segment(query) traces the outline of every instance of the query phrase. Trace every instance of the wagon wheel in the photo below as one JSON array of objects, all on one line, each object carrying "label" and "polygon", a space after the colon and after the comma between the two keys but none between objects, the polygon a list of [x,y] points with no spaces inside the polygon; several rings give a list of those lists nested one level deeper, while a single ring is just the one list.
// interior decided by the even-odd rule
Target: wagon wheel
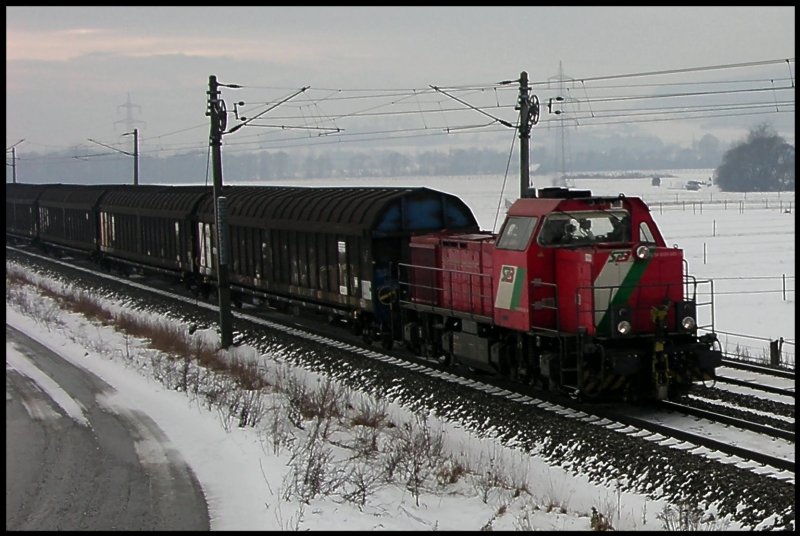
[{"label": "wagon wheel", "polygon": [[381,348],[387,351],[393,349],[394,341],[391,333],[386,333],[381,336]]},{"label": "wagon wheel", "polygon": [[374,331],[372,327],[369,323],[363,322],[358,322],[361,326],[361,336],[363,341],[365,345],[369,346],[373,343],[375,339],[374,335]]}]

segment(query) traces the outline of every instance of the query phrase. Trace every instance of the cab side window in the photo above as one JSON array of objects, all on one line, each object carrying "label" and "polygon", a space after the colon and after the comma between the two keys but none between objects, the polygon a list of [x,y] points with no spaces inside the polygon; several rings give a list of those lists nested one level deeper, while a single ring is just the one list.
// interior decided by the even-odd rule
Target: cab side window
[{"label": "cab side window", "polygon": [[639,228],[639,241],[646,243],[654,243],[656,242],[647,222],[641,222]]},{"label": "cab side window", "polygon": [[537,221],[536,217],[509,216],[504,226],[496,245],[497,249],[505,249],[522,251],[526,249]]}]

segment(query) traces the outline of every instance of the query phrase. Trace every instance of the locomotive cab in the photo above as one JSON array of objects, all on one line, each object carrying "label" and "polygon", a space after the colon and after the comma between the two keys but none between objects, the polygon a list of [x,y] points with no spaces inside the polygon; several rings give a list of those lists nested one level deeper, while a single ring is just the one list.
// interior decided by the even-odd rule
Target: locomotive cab
[{"label": "locomotive cab", "polygon": [[[510,209],[497,241],[495,260],[497,288],[494,320],[498,325],[526,331],[535,328],[569,332],[582,331],[590,335],[611,335],[607,319],[610,306],[636,300],[643,307],[655,305],[666,298],[675,303],[683,300],[682,250],[668,248],[643,202],[639,199],[590,197],[552,199],[544,198],[520,199]],[[626,319],[645,329],[645,322],[637,317]]]},{"label": "locomotive cab", "polygon": [[[500,233],[459,234],[445,231],[411,238],[411,264],[403,266],[406,270],[401,301],[404,343],[416,353],[435,357],[588,398],[666,399],[685,393],[694,381],[711,379],[722,358],[711,323],[702,325],[698,318],[697,289],[700,283],[686,274],[682,249],[668,247],[646,204],[639,198],[591,196],[590,192],[548,188],[539,197],[518,199],[510,208]],[[713,318],[713,301],[703,301],[712,311],[705,316]],[[698,329],[711,331],[699,337]]]},{"label": "locomotive cab", "polygon": [[621,387],[648,386],[631,396],[662,399],[684,392],[692,381],[712,378],[722,356],[713,347],[713,333],[698,343],[697,332],[696,284],[685,275],[682,249],[668,248],[645,203],[639,198],[613,197],[593,197],[587,192],[572,192],[567,196],[520,199],[510,209],[497,241],[494,261],[496,288],[494,324],[513,330],[539,334],[539,372],[553,382],[583,394],[601,393],[616,384]]}]

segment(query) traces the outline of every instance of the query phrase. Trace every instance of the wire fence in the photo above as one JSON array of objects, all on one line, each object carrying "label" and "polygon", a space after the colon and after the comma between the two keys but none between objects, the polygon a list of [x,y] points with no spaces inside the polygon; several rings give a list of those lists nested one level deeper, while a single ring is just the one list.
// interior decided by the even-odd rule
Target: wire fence
[{"label": "wire fence", "polygon": [[[717,285],[713,292],[713,296],[730,295],[769,294],[780,294],[783,301],[793,301],[795,298],[795,282],[796,276],[792,275],[783,274],[775,276],[746,276],[724,277],[715,277],[711,278],[715,283],[721,281],[758,281],[761,283],[754,289],[752,285],[748,285],[748,290],[721,290]],[[698,292],[698,295],[710,296],[710,292]],[[770,284],[771,280],[777,283]]]},{"label": "wire fence", "polygon": [[[756,363],[762,365],[795,370],[795,338],[780,337],[775,339],[719,330],[714,330],[718,335],[725,357]],[[721,290],[718,286],[713,290],[714,296],[729,295],[776,294],[781,296],[783,301],[793,301],[795,297],[795,276],[782,274],[775,276],[745,276],[717,277],[713,278],[714,282],[723,281],[749,281],[753,283],[744,286],[748,290]]]},{"label": "wire fence", "polygon": [[792,213],[795,208],[795,200],[791,198],[784,199],[780,197],[769,196],[761,198],[755,198],[747,199],[747,194],[741,199],[734,199],[726,198],[713,200],[713,192],[708,200],[692,200],[680,199],[679,194],[675,193],[675,199],[655,198],[644,198],[653,211],[657,210],[662,215],[665,209],[669,211],[674,210],[691,211],[695,214],[703,214],[704,210],[721,211],[733,210],[739,213],[743,213],[748,210],[773,210],[777,212]]},{"label": "wire fence", "polygon": [[[748,290],[719,290],[715,291],[715,295],[734,295],[757,294],[780,294],[783,301],[795,300],[795,275],[782,274],[778,276],[754,276],[746,277],[742,276],[736,277],[716,277],[712,279],[715,281],[724,281],[728,280],[741,281],[759,281],[758,288],[748,288]],[[773,286],[770,282],[779,282]]]},{"label": "wire fence", "polygon": [[796,343],[794,339],[786,339],[782,337],[775,339],[715,330],[722,348],[723,353],[727,358],[744,361],[766,366],[794,371],[796,366]]}]

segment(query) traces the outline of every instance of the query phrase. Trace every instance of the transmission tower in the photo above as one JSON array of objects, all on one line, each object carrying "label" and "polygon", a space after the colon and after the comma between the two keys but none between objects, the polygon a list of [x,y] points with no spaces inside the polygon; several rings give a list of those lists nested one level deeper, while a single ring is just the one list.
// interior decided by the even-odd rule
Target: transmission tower
[{"label": "transmission tower", "polygon": [[[560,141],[561,165],[560,185],[565,186],[572,186],[571,181],[568,180],[566,175],[567,169],[566,143],[565,140],[566,133],[565,122],[565,116],[566,110],[563,109],[559,111]],[[564,74],[562,62],[560,59],[559,64],[559,71],[558,76],[550,77],[548,81],[558,80],[558,86],[559,96],[563,98],[564,104],[569,100],[564,96],[565,88],[565,80],[574,82],[575,79]]]},{"label": "transmission tower", "polygon": [[133,104],[131,101],[130,93],[127,93],[127,102],[118,106],[118,113],[120,109],[125,109],[125,118],[114,122],[115,125],[120,124],[124,124],[125,132],[132,132],[136,128],[136,124],[142,124],[146,126],[146,122],[134,118],[132,111],[135,108],[141,112],[141,106],[137,104]]}]

